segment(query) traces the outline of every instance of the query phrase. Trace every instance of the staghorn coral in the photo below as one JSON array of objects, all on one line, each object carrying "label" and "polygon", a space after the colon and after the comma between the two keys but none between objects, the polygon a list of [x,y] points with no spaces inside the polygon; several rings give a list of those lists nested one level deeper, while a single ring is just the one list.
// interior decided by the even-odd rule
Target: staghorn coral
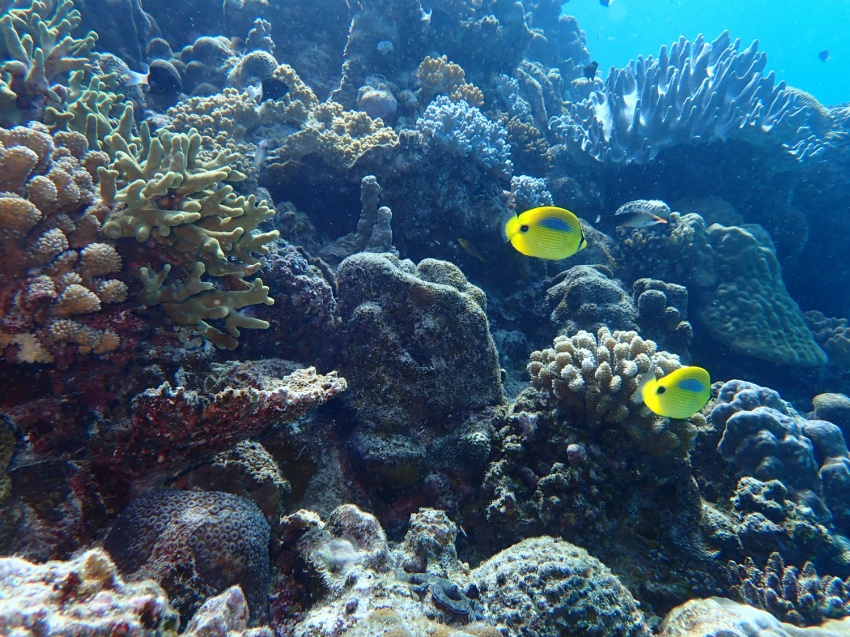
[{"label": "staghorn coral", "polygon": [[176,634],[178,617],[161,587],[150,580],[131,583],[122,580],[109,556],[101,549],[91,549],[68,561],[52,561],[42,564],[34,564],[16,557],[0,557],[0,633],[7,635],[58,637],[64,635],[84,637],[121,634],[148,637]]},{"label": "staghorn coral", "polygon": [[782,621],[798,626],[815,626],[827,619],[838,619],[850,615],[850,578],[844,581],[837,577],[819,576],[812,562],[807,562],[800,568],[786,564],[781,555],[775,551],[769,557],[763,571],[749,556],[742,565],[731,560],[727,565],[732,591],[739,600],[755,608],[766,610]]},{"label": "staghorn coral", "polygon": [[757,50],[757,42],[740,52],[740,40],[733,41],[726,30],[715,41],[708,43],[700,34],[691,45],[683,36],[668,49],[663,46],[658,57],[639,58],[624,69],[615,69],[609,75],[602,90],[595,91],[588,99],[571,104],[569,113],[550,119],[550,131],[561,143],[573,146],[600,161],[608,163],[645,163],[655,158],[660,150],[673,145],[741,137],[775,142],[800,159],[808,159],[822,152],[822,146],[809,138],[810,130],[805,125],[804,106],[799,106],[793,93],[786,89],[784,82],[776,83],[774,73],[762,76],[768,57]]},{"label": "staghorn coral", "polygon": [[[181,135],[162,130],[153,138],[143,124],[138,146],[118,134],[109,135],[107,142],[114,150],[115,160],[108,169],[99,168],[101,200],[112,207],[102,226],[102,232],[112,240],[133,237],[140,243],[153,239],[162,249],[161,260],[167,262],[159,272],[147,267],[139,269],[143,287],[141,298],[148,306],[161,305],[173,323],[184,326],[181,338],[189,343],[194,336],[202,336],[222,348],[235,349],[241,328],[266,329],[268,323],[240,313],[239,309],[249,305],[274,304],[261,280],[245,281],[262,266],[258,255],[268,254],[267,244],[279,236],[278,231],[258,232],[257,227],[275,213],[263,202],[257,202],[253,195],[247,198],[234,195],[233,187],[222,182],[240,180],[245,177],[231,166],[231,153],[224,151],[207,163],[198,158],[202,137],[195,131]],[[165,283],[174,264],[184,270],[186,277]],[[204,274],[223,280],[219,286],[201,279]],[[225,333],[208,322],[224,319]]]},{"label": "staghorn coral", "polygon": [[254,622],[267,616],[267,589],[269,581],[269,526],[261,512],[251,501],[226,493],[155,489],[136,496],[123,511],[104,540],[104,549],[109,552],[121,572],[132,581],[155,580],[166,589],[172,602],[186,620],[199,606],[203,599],[222,592],[234,585],[239,585],[245,593]]},{"label": "staghorn coral", "polygon": [[59,132],[51,136],[41,125],[28,128],[0,129],[0,165],[2,169],[0,203],[0,246],[4,259],[0,272],[0,349],[6,349],[9,360],[25,363],[50,363],[63,354],[68,346],[82,354],[104,354],[119,347],[119,335],[113,330],[102,326],[104,306],[121,304],[127,297],[126,283],[108,276],[122,271],[122,259],[112,245],[96,241],[104,207],[94,204],[95,193],[91,171],[106,161],[102,153],[88,152],[85,138],[79,133]]},{"label": "staghorn coral", "polygon": [[65,81],[70,71],[91,71],[91,55],[97,36],[91,31],[80,40],[69,35],[81,23],[81,17],[72,0],[35,0],[28,8],[10,8],[0,20],[0,52],[6,61],[0,70],[0,126],[12,126],[40,118],[46,103],[62,104],[64,98],[54,87],[55,83]]},{"label": "staghorn coral", "polygon": [[329,166],[338,170],[349,170],[362,158],[368,154],[394,148],[398,145],[399,138],[393,129],[385,126],[381,119],[372,119],[366,112],[345,110],[341,104],[331,101],[318,105],[311,111],[307,120],[299,131],[288,137],[280,151],[280,156],[288,160],[300,160],[309,155],[315,155]]},{"label": "staghorn coral", "polygon": [[532,352],[528,368],[532,384],[545,392],[578,421],[592,425],[599,422],[619,424],[639,446],[655,454],[668,454],[686,456],[699,427],[706,423],[700,413],[685,421],[675,421],[655,415],[645,406],[637,393],[641,378],[648,373],[663,376],[681,367],[678,356],[657,350],[654,341],[642,339],[635,331],[616,331],[612,333],[605,327],[600,327],[597,336],[583,330],[571,337],[559,336],[553,341],[553,348]]}]

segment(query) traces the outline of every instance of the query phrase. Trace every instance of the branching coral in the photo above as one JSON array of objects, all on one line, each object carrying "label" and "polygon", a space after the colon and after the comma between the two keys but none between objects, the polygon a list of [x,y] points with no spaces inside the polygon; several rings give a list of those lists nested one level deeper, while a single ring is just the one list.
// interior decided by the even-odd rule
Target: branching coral
[{"label": "branching coral", "polygon": [[91,66],[89,56],[96,40],[96,33],[90,32],[82,39],[73,38],[70,34],[81,22],[81,15],[74,7],[72,0],[36,0],[27,8],[11,8],[0,20],[0,28],[5,46],[0,46],[0,51],[7,60],[0,71],[0,125],[10,126],[39,118],[46,102],[61,103],[62,97],[52,84],[65,78],[70,71],[88,70]]},{"label": "branching coral", "polygon": [[744,602],[754,607],[766,610],[783,621],[799,626],[818,625],[826,619],[835,619],[850,615],[850,579],[843,581],[837,577],[820,577],[812,563],[808,561],[800,568],[786,564],[779,553],[774,552],[770,556],[764,569],[760,569],[751,558],[747,558],[744,564],[738,564],[733,561],[728,564],[729,574],[733,592]]},{"label": "branching coral", "polygon": [[12,348],[8,354],[11,360],[28,363],[51,363],[70,344],[80,353],[104,354],[119,347],[117,332],[97,326],[98,314],[105,305],[122,303],[127,297],[127,285],[108,276],[121,271],[122,259],[111,245],[96,241],[103,209],[93,203],[95,192],[91,173],[108,160],[102,153],[88,152],[85,138],[78,133],[56,133],[53,137],[40,126],[30,128],[0,129],[0,190],[4,191],[0,197],[0,249],[4,257],[0,273],[0,349]]},{"label": "branching coral", "polygon": [[[141,127],[141,138],[131,143],[117,133],[108,137],[107,142],[114,151],[115,160],[109,169],[99,169],[101,200],[112,208],[102,227],[103,234],[114,239],[133,237],[140,243],[152,238],[164,247],[166,266],[158,273],[142,267],[143,301],[149,305],[161,305],[174,323],[186,326],[186,336],[201,335],[223,348],[234,349],[238,344],[239,328],[266,329],[269,323],[241,315],[237,310],[249,305],[274,303],[260,279],[244,280],[256,273],[262,264],[256,254],[268,254],[266,244],[278,238],[278,231],[258,232],[257,227],[274,213],[263,201],[234,195],[232,186],[223,184],[226,180],[237,181],[244,177],[231,166],[232,155],[224,151],[209,162],[201,161],[198,155],[202,139],[196,130],[184,135],[161,130],[157,137],[151,137],[145,125]],[[165,284],[173,264],[180,267],[188,274],[185,279]],[[215,319],[225,319],[227,334],[206,322]],[[205,273],[224,280],[219,288],[201,278]]]},{"label": "branching coral", "polygon": [[485,168],[508,178],[514,169],[510,157],[511,147],[507,140],[507,131],[500,123],[491,121],[478,109],[462,101],[453,102],[449,97],[442,95],[434,99],[416,123],[416,128],[429,141],[457,156],[464,157],[468,156]]},{"label": "branching coral", "polygon": [[399,139],[393,128],[386,127],[381,119],[373,119],[363,111],[348,111],[340,104],[329,100],[312,110],[304,126],[299,131],[288,138],[280,151],[281,157],[299,160],[308,155],[316,155],[328,165],[339,170],[351,169],[365,154],[381,149],[388,149],[397,146]]},{"label": "branching coral", "polygon": [[599,422],[619,424],[641,446],[654,453],[670,453],[681,456],[686,455],[699,427],[706,422],[699,413],[685,421],[674,421],[654,414],[644,405],[637,394],[642,376],[651,373],[663,376],[681,367],[678,356],[657,350],[654,341],[642,339],[635,331],[610,331],[603,326],[596,337],[583,330],[571,337],[559,336],[553,341],[553,348],[532,352],[528,368],[533,385],[549,394],[575,420],[592,425]]},{"label": "branching coral", "polygon": [[465,72],[459,65],[448,61],[447,57],[444,55],[438,58],[426,56],[421,63],[417,72],[417,77],[420,87],[420,104],[427,105],[436,95],[446,95],[453,101],[463,100],[476,107],[482,107],[484,101],[483,94],[479,89],[465,80]]}]

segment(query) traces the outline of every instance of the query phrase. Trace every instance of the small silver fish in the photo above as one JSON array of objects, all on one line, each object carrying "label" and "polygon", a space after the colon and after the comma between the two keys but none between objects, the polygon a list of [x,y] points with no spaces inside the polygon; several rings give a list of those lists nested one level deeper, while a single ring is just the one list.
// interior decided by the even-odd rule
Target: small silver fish
[{"label": "small silver fish", "polygon": [[667,218],[672,211],[667,204],[660,200],[640,200],[629,201],[618,208],[614,216],[614,221],[616,225],[625,227],[636,228],[644,228],[667,223]]},{"label": "small silver fish", "polygon": [[150,72],[150,67],[146,64],[142,64],[143,72],[135,72],[128,68],[122,73],[128,76],[128,79],[123,84],[128,87],[141,85],[148,86],[148,79]]},{"label": "small silver fish", "polygon": [[253,169],[256,173],[266,161],[268,153],[268,144],[267,140],[263,139],[257,145],[253,161]]}]

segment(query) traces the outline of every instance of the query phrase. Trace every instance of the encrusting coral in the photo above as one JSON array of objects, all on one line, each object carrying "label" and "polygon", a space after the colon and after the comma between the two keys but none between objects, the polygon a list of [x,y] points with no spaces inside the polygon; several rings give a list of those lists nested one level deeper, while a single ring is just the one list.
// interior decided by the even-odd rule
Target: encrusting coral
[{"label": "encrusting coral", "polygon": [[60,356],[69,344],[80,353],[104,354],[119,347],[119,333],[103,326],[104,318],[100,313],[104,306],[123,303],[127,296],[127,286],[122,280],[108,277],[122,270],[122,259],[112,245],[98,241],[98,230],[105,208],[95,203],[93,173],[109,159],[102,152],[88,152],[85,138],[80,133],[58,132],[51,136],[40,124],[28,128],[0,129],[0,190],[0,234],[0,245],[4,258],[0,273],[0,349],[13,348],[7,354],[10,360],[25,363],[48,363]]},{"label": "encrusting coral", "polygon": [[571,337],[561,336],[556,337],[551,348],[532,353],[528,368],[532,384],[552,397],[577,421],[592,424],[599,422],[620,424],[636,443],[654,454],[670,453],[681,456],[686,456],[699,427],[705,424],[705,418],[699,413],[684,421],[675,421],[653,414],[636,395],[642,378],[651,372],[660,377],[682,367],[677,355],[658,350],[654,341],[642,339],[635,331],[616,331],[612,333],[605,327],[601,327],[597,336],[582,330]]},{"label": "encrusting coral", "polygon": [[[266,329],[269,323],[238,313],[246,305],[274,304],[261,280],[245,281],[262,266],[258,255],[268,254],[267,244],[279,236],[278,231],[257,232],[258,226],[275,214],[265,202],[258,202],[254,196],[237,196],[225,181],[239,181],[245,177],[232,167],[232,155],[224,150],[208,162],[198,158],[202,137],[195,130],[183,135],[161,130],[155,138],[151,136],[145,124],[139,128],[141,137],[129,142],[117,132],[106,139],[116,158],[109,168],[99,169],[101,200],[112,208],[103,223],[102,232],[112,239],[134,237],[139,243],[154,239],[162,248],[160,260],[165,262],[160,272],[146,266],[139,270],[143,285],[142,300],[148,305],[161,305],[173,323],[184,326],[183,340],[200,335],[222,348],[233,349],[238,345],[239,328]],[[187,277],[165,284],[173,265],[182,268]],[[220,286],[201,279],[204,274],[226,280]],[[207,321],[223,320],[227,332],[222,331]]]}]

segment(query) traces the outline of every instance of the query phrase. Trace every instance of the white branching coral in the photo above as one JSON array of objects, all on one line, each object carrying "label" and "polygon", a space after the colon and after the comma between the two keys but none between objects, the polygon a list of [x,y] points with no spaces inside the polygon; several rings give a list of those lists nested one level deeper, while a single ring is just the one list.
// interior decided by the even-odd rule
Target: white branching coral
[{"label": "white branching coral", "polygon": [[683,366],[677,355],[658,350],[655,342],[642,338],[634,331],[610,331],[603,326],[596,336],[583,330],[570,337],[556,336],[552,348],[532,352],[528,368],[533,385],[555,399],[569,417],[590,425],[616,423],[641,445],[658,453],[686,454],[698,427],[706,422],[699,413],[687,421],[675,421],[653,414],[642,402],[639,391],[642,381],[652,373],[659,378]]}]

